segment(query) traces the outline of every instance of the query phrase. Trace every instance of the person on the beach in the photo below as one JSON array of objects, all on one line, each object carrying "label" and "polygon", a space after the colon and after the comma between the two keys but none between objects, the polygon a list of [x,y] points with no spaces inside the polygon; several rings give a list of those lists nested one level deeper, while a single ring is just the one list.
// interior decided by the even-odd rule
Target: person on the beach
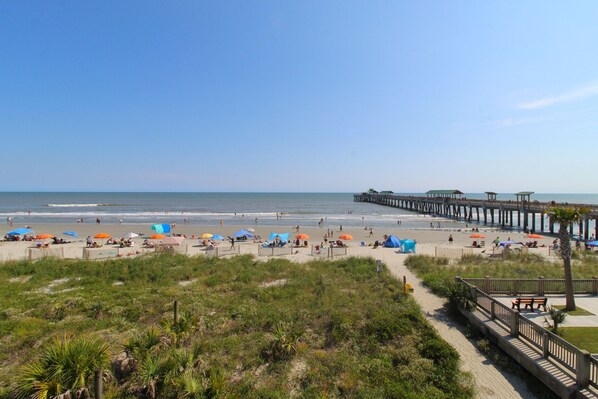
[{"label": "person on the beach", "polygon": [[453,242],[453,238],[452,234],[450,234],[448,240],[449,244],[452,244]]},{"label": "person on the beach", "polygon": [[96,218],[96,224],[101,224],[101,222],[100,218]]}]

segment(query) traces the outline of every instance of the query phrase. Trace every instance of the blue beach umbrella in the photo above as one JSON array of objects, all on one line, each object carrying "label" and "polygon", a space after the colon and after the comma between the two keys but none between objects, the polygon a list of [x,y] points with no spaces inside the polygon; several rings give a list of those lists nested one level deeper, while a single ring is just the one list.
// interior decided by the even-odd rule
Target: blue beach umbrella
[{"label": "blue beach umbrella", "polygon": [[586,245],[591,246],[598,246],[598,241],[589,241],[591,242],[587,242]]},{"label": "blue beach umbrella", "polygon": [[212,239],[215,240],[224,240],[224,237],[221,235],[216,234],[212,236]]},{"label": "blue beach umbrella", "polygon": [[24,235],[25,234],[32,233],[33,231],[33,230],[25,228],[18,228],[7,233],[7,235],[12,236]]},{"label": "blue beach umbrella", "polygon": [[70,231],[64,231],[66,232],[62,232],[62,234],[74,237],[78,237],[78,234],[76,232]]}]

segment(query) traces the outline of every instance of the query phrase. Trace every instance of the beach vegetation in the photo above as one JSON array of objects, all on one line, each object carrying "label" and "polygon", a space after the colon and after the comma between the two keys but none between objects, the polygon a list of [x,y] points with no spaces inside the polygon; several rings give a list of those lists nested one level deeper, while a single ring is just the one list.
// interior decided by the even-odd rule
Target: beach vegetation
[{"label": "beach vegetation", "polygon": [[[376,260],[354,258],[298,264],[282,259],[258,260],[250,255],[226,259],[182,256],[174,254],[159,254],[145,257],[101,261],[42,259],[35,262],[7,262],[0,269],[0,381],[5,382],[0,391],[0,398],[29,397],[42,387],[50,398],[70,390],[92,390],[92,371],[100,367],[105,371],[104,392],[107,398],[214,398],[218,397],[275,398],[298,397],[339,397],[470,398],[474,396],[471,377],[459,370],[459,356],[426,321],[416,303],[402,291],[401,285],[387,270],[376,272]],[[173,315],[173,303],[176,299],[182,311],[175,322]],[[67,359],[77,367],[72,371],[59,365]],[[70,348],[67,355],[58,355],[60,348]],[[92,342],[96,352],[87,351]]]}]

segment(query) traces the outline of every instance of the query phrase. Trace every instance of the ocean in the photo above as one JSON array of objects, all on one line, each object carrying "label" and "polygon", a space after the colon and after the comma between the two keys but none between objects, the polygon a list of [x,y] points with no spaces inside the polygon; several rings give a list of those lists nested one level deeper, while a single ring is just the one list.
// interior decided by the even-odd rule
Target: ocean
[{"label": "ocean", "polygon": [[[400,220],[400,228],[428,228],[432,221],[436,227],[438,223],[447,228],[465,227],[465,223],[447,219],[418,214],[399,209],[372,204],[353,202],[353,193],[144,193],[74,192],[53,193],[47,192],[0,192],[0,219],[12,218],[14,226],[54,223],[76,224],[80,218],[85,223],[94,223],[97,217],[104,223],[147,224],[158,223],[183,223],[186,219],[192,225],[218,225],[221,220],[228,225],[252,225],[256,223],[267,226],[310,226],[317,227],[320,220],[324,218],[327,225],[342,225],[348,227],[397,227]],[[533,194],[531,200],[575,203],[598,204],[598,194]],[[487,198],[483,193],[466,193],[466,198]],[[498,199],[515,199],[514,194],[499,194]]]}]

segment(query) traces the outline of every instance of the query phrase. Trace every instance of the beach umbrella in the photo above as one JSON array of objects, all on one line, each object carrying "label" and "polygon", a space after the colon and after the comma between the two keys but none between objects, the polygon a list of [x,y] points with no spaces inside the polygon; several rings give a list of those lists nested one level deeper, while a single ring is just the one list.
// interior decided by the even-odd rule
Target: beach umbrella
[{"label": "beach umbrella", "polygon": [[473,234],[468,237],[470,238],[479,239],[486,238],[486,236],[481,234],[476,234],[478,233],[474,234]]},{"label": "beach umbrella", "polygon": [[139,236],[139,234],[132,232],[130,232],[125,235],[125,238],[129,239],[134,238]]},{"label": "beach umbrella", "polygon": [[94,238],[110,238],[111,236],[109,234],[105,233],[99,233],[95,235]]},{"label": "beach umbrella", "polygon": [[42,235],[38,235],[34,238],[39,239],[49,239],[54,238],[54,236],[50,234],[40,234]]},{"label": "beach umbrella", "polygon": [[529,234],[528,233],[527,238],[540,239],[545,238],[544,236],[537,234]]},{"label": "beach umbrella", "polygon": [[255,229],[251,228],[248,228],[244,230],[251,232],[252,233],[256,232],[255,231]]},{"label": "beach umbrella", "polygon": [[217,240],[224,240],[224,237],[222,235],[216,234],[212,236],[212,239]]},{"label": "beach umbrella", "polygon": [[70,231],[64,231],[66,232],[62,232],[62,234],[74,237],[78,237],[78,234],[76,232]]},{"label": "beach umbrella", "polygon": [[213,238],[213,235],[209,233],[205,233],[200,236],[201,239],[208,239]]},{"label": "beach umbrella", "polygon": [[150,237],[152,239],[162,239],[166,237],[164,234],[155,234]]},{"label": "beach umbrella", "polygon": [[353,240],[353,237],[349,234],[341,234],[339,237],[339,239],[344,240]]},{"label": "beach umbrella", "polygon": [[598,246],[598,241],[590,241],[586,243],[586,245],[591,246]]},{"label": "beach umbrella", "polygon": [[33,232],[33,230],[25,228],[18,228],[7,233],[7,235],[12,236],[28,234]]},{"label": "beach umbrella", "polygon": [[309,234],[301,233],[297,235],[296,238],[300,240],[305,240],[310,238]]}]

